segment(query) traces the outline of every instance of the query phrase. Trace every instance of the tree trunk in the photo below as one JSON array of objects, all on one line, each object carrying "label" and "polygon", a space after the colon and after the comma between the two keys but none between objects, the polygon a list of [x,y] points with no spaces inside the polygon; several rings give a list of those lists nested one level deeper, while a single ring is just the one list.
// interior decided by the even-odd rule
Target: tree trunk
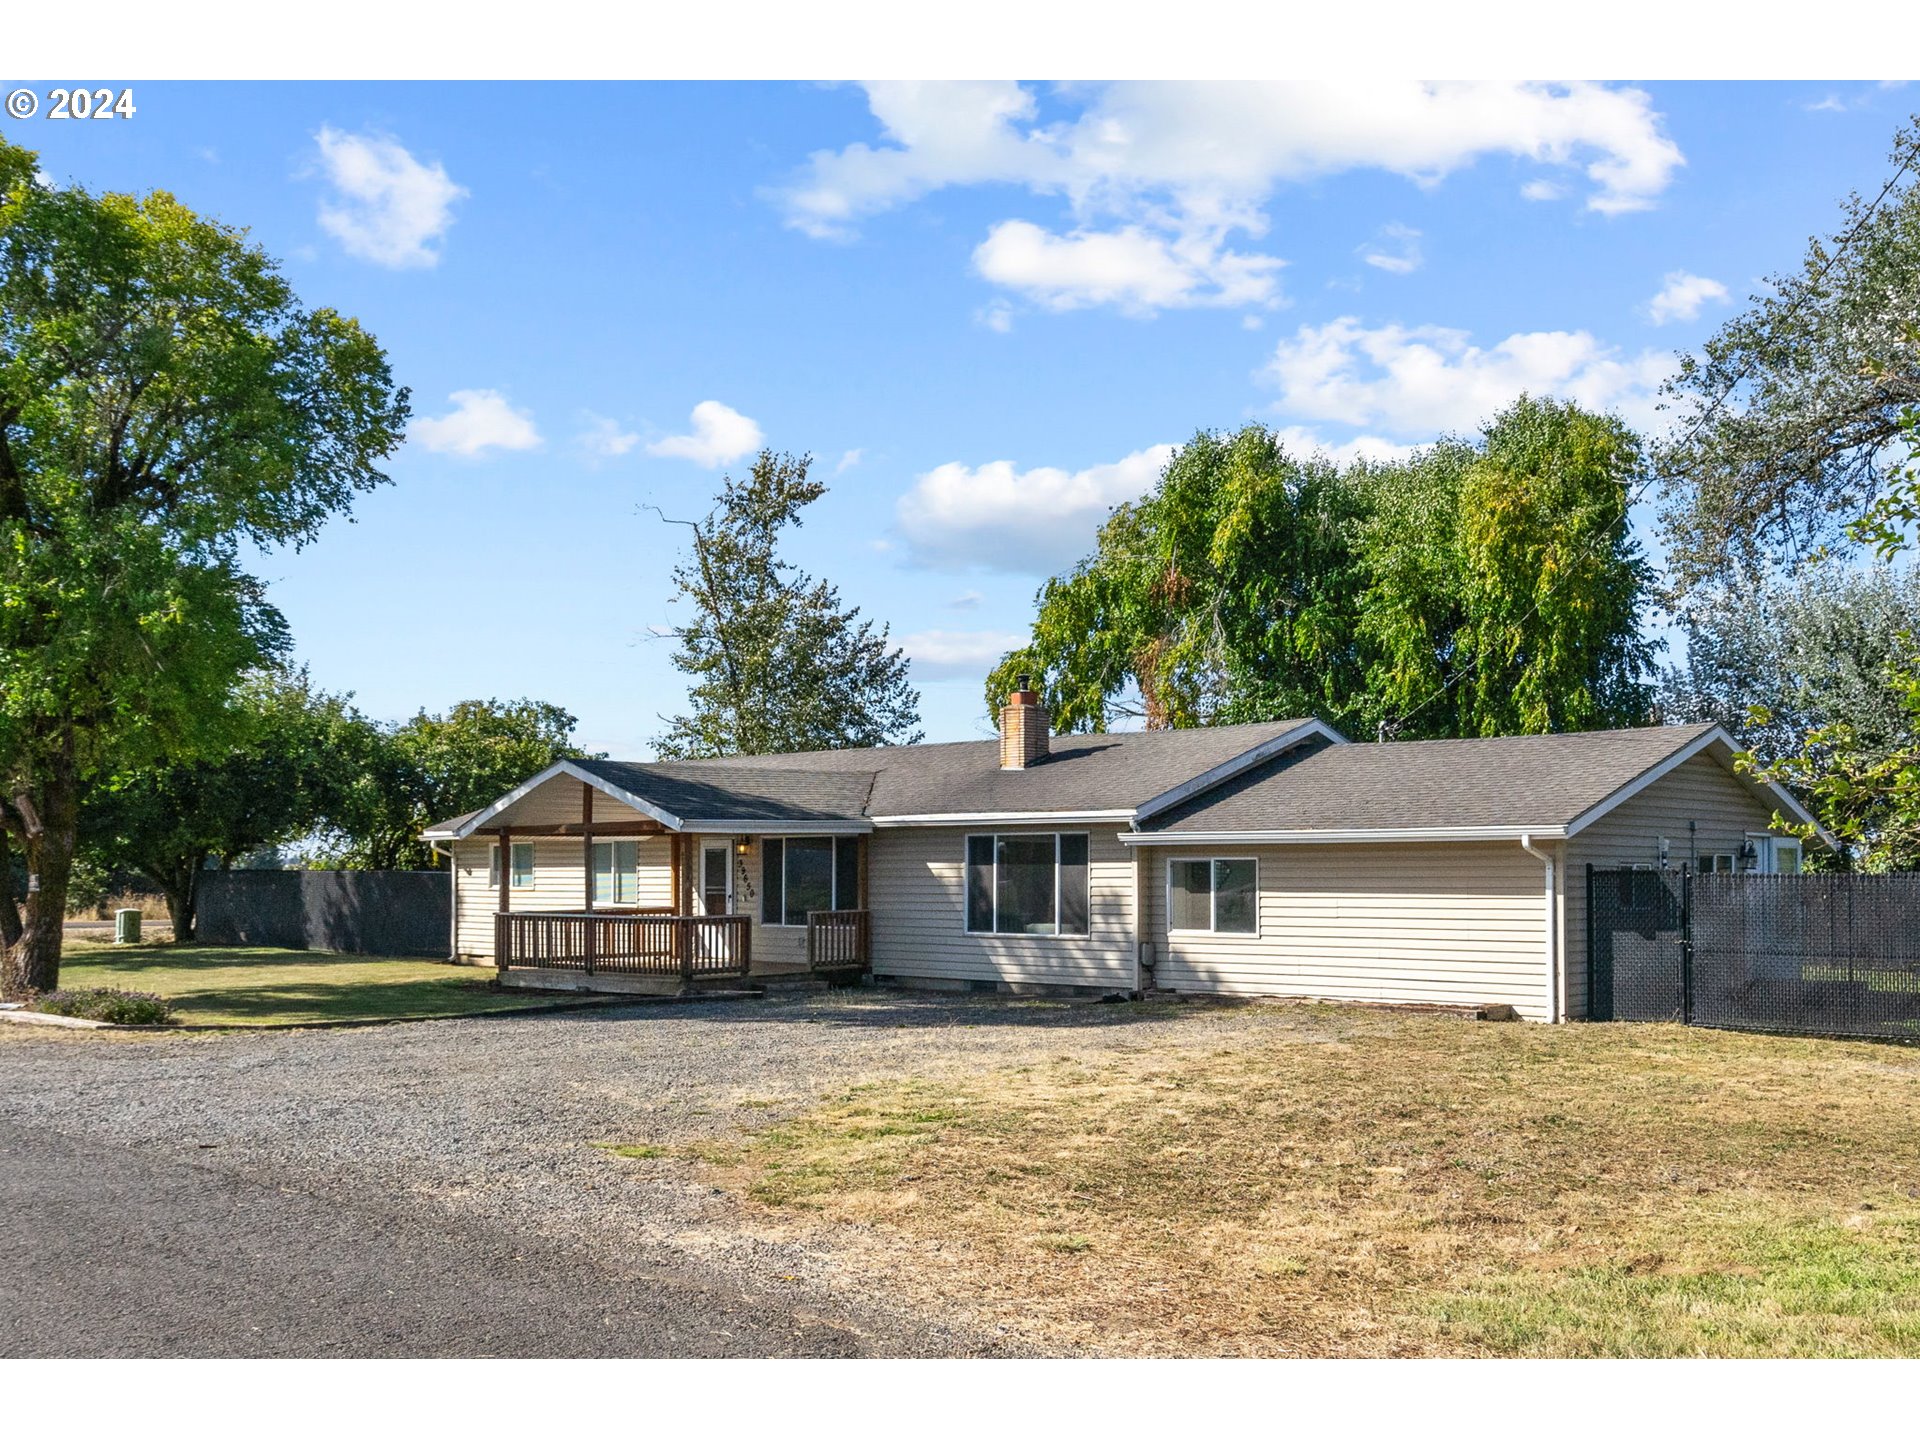
[{"label": "tree trunk", "polygon": [[206,857],[199,854],[183,867],[176,868],[162,888],[173,930],[173,944],[178,945],[192,944],[196,937],[198,885]]},{"label": "tree trunk", "polygon": [[24,852],[29,873],[21,933],[6,952],[6,964],[0,971],[0,987],[13,992],[45,992],[58,988],[66,903],[77,839],[78,789],[76,768],[70,754],[57,757],[42,770],[37,796],[15,798],[25,822]]}]

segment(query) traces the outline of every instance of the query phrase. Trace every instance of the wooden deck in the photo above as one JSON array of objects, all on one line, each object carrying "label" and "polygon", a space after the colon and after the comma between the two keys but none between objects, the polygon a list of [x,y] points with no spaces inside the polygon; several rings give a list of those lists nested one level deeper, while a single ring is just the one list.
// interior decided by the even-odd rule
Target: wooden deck
[{"label": "wooden deck", "polygon": [[745,915],[694,916],[658,911],[626,912],[502,912],[495,915],[495,954],[502,984],[516,988],[564,988],[640,994],[673,993],[716,984],[791,977],[854,978],[865,972],[870,958],[868,913],[862,910],[816,912],[808,916],[806,962],[754,961],[752,951],[753,920]]}]

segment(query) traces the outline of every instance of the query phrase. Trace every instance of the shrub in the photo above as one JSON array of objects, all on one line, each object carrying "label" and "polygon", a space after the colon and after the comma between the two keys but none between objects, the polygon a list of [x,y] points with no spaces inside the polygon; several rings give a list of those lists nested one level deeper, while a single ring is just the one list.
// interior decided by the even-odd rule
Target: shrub
[{"label": "shrub", "polygon": [[40,997],[29,1007],[42,1012],[119,1024],[163,1024],[172,1022],[171,1004],[159,995],[101,987],[54,991]]}]

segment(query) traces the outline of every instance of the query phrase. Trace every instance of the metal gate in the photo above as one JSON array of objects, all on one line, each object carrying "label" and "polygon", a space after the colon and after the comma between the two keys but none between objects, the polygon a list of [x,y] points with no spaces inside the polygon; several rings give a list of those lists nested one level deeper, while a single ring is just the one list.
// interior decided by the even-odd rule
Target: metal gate
[{"label": "metal gate", "polygon": [[1680,1021],[1688,1019],[1689,964],[1687,927],[1690,877],[1685,872],[1644,869],[1600,870],[1587,866],[1587,908],[1590,1017],[1596,1020]]},{"label": "metal gate", "polygon": [[1589,1014],[1595,1020],[1674,1021],[1725,1028],[1826,1035],[1857,1035],[1920,1041],[1920,874],[1705,874],[1645,869],[1604,870],[1587,867]]}]

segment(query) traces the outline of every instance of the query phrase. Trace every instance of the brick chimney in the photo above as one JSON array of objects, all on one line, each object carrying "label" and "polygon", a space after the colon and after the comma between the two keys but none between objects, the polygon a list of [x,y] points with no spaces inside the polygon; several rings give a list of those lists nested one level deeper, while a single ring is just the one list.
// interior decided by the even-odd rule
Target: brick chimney
[{"label": "brick chimney", "polygon": [[1000,768],[1004,770],[1022,770],[1049,754],[1049,716],[1032,688],[1030,676],[1023,674],[1016,677],[1017,688],[1009,695],[1000,715]]}]

